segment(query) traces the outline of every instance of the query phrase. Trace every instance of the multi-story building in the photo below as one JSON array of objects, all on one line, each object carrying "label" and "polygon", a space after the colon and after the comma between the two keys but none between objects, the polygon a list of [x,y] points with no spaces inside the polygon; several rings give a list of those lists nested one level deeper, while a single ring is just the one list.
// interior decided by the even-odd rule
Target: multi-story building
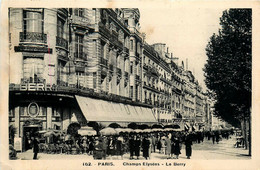
[{"label": "multi-story building", "polygon": [[140,15],[138,9],[85,9],[81,8],[69,9],[63,8],[59,9],[9,8],[10,38],[10,82],[9,123],[14,126],[17,130],[16,138],[21,144],[23,150],[30,147],[27,142],[31,135],[41,129],[57,129],[66,130],[70,123],[77,122],[82,125],[86,125],[89,121],[95,121],[106,125],[115,122],[125,126],[132,122],[139,123],[152,124],[157,123],[152,110],[152,106],[141,103],[142,85],[142,39],[141,35],[138,31],[139,27],[139,19]]},{"label": "multi-story building", "polygon": [[204,106],[203,95],[191,72],[178,65],[165,44],[161,43],[150,45],[144,41],[144,37],[139,31],[139,25],[140,14],[138,9],[128,8],[117,9],[81,8],[68,9],[64,8],[53,9],[33,8],[9,8],[10,56],[9,124],[17,128],[16,138],[20,140],[25,150],[30,146],[26,142],[31,134],[41,129],[58,129],[65,130],[73,121],[85,126],[88,122],[95,121],[104,125],[115,123],[125,126],[132,122],[151,125],[158,123],[180,127],[196,125],[196,121],[202,123],[197,117],[201,116]]}]

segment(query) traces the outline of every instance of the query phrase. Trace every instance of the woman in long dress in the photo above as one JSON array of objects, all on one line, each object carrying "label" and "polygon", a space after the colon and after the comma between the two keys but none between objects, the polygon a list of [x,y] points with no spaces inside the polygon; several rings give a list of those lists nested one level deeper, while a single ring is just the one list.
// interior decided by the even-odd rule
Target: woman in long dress
[{"label": "woman in long dress", "polygon": [[176,136],[173,141],[174,145],[173,144],[174,150],[174,155],[176,155],[176,159],[178,159],[179,155],[180,153],[181,155],[180,149],[181,151],[180,145],[180,141]]},{"label": "woman in long dress", "polygon": [[157,144],[157,148],[159,151],[160,154],[161,152],[162,146],[161,137],[159,137]]},{"label": "woman in long dress", "polygon": [[167,136],[165,140],[166,151],[167,159],[170,159],[171,149],[172,151],[172,145],[171,147],[172,144],[171,139]]}]

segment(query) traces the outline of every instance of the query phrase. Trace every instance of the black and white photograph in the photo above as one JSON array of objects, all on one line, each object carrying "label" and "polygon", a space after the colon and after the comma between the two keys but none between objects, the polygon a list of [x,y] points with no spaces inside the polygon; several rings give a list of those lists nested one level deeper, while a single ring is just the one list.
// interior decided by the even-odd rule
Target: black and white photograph
[{"label": "black and white photograph", "polygon": [[254,152],[252,148],[260,143],[252,143],[252,105],[252,59],[253,6],[219,6],[179,5],[174,2],[166,1],[164,5],[148,7],[144,6],[116,6],[112,0],[106,7],[94,7],[82,2],[83,6],[59,6],[21,6],[8,6],[7,11],[8,53],[3,56],[8,63],[7,73],[8,77],[7,108],[5,125],[8,132],[8,151],[5,156],[12,162],[19,162],[64,161],[64,167],[67,161],[81,161],[80,168],[89,167],[95,168],[101,166],[131,168],[165,167],[178,168],[188,166],[192,167],[188,162],[225,160],[238,161],[250,161]]}]

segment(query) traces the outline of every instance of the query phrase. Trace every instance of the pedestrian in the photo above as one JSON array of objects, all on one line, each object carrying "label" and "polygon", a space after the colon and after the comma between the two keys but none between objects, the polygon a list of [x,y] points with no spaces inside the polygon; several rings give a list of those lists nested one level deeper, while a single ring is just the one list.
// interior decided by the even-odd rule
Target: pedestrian
[{"label": "pedestrian", "polygon": [[106,136],[103,136],[102,139],[102,145],[103,157],[104,161],[106,159],[107,151],[108,142]]},{"label": "pedestrian", "polygon": [[33,140],[33,150],[34,154],[33,159],[36,160],[37,159],[37,155],[39,151],[39,142],[38,137],[35,136]]},{"label": "pedestrian", "polygon": [[166,151],[167,159],[168,159],[172,158],[170,156],[172,149],[172,142],[168,135],[166,135],[165,141]]},{"label": "pedestrian", "polygon": [[185,147],[187,159],[191,159],[190,158],[192,154],[192,143],[191,136],[189,135],[187,135],[185,141]]},{"label": "pedestrian", "polygon": [[216,142],[218,145],[220,138],[220,136],[218,132],[217,131],[215,135],[216,137]]},{"label": "pedestrian", "polygon": [[148,134],[149,146],[149,156],[148,156],[150,160],[151,156],[152,150],[153,149],[152,144],[152,138],[150,134]]},{"label": "pedestrian", "polygon": [[157,148],[159,151],[160,154],[161,152],[162,146],[161,137],[159,137],[157,144]]},{"label": "pedestrian", "polygon": [[135,142],[135,155],[137,158],[138,159],[139,159],[140,153],[141,141],[140,136],[137,136]]},{"label": "pedestrian", "polygon": [[130,158],[131,159],[133,159],[135,147],[135,136],[132,136],[131,134],[129,141],[129,143],[127,144],[129,144]]},{"label": "pedestrian", "polygon": [[216,134],[212,133],[212,139],[213,145],[215,142],[215,135]]},{"label": "pedestrian", "polygon": [[146,136],[145,136],[142,142],[143,153],[143,157],[147,160],[147,159],[149,156],[149,152],[150,142],[147,138]]},{"label": "pedestrian", "polygon": [[123,138],[121,137],[116,137],[115,140],[115,149],[116,153],[115,153],[117,156],[120,155],[122,160],[123,158],[123,143],[122,145],[123,141]]},{"label": "pedestrian", "polygon": [[153,136],[152,134],[152,146],[153,152],[156,152],[157,139],[154,134]]},{"label": "pedestrian", "polygon": [[101,137],[97,137],[97,139],[95,141],[93,154],[93,158],[96,159],[102,159],[103,155],[102,154],[102,146],[103,146]]},{"label": "pedestrian", "polygon": [[176,155],[176,160],[177,158],[178,160],[179,154],[181,154],[180,149],[181,151],[180,140],[177,138],[179,137],[174,137],[173,144],[174,142],[173,148],[174,146],[174,155]]}]

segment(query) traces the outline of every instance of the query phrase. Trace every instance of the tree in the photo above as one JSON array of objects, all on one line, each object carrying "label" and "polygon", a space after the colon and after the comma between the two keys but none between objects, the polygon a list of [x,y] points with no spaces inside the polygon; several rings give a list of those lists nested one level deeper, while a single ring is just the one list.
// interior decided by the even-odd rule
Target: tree
[{"label": "tree", "polygon": [[251,76],[252,54],[252,13],[251,9],[230,9],[225,11],[224,11],[220,21],[221,28],[217,34],[213,34],[210,38],[210,40],[206,48],[206,53],[208,57],[207,63],[205,65],[204,70],[206,79],[205,80],[206,85],[214,94],[216,101],[215,106],[215,115],[235,126],[248,119],[250,124],[251,102]]}]

